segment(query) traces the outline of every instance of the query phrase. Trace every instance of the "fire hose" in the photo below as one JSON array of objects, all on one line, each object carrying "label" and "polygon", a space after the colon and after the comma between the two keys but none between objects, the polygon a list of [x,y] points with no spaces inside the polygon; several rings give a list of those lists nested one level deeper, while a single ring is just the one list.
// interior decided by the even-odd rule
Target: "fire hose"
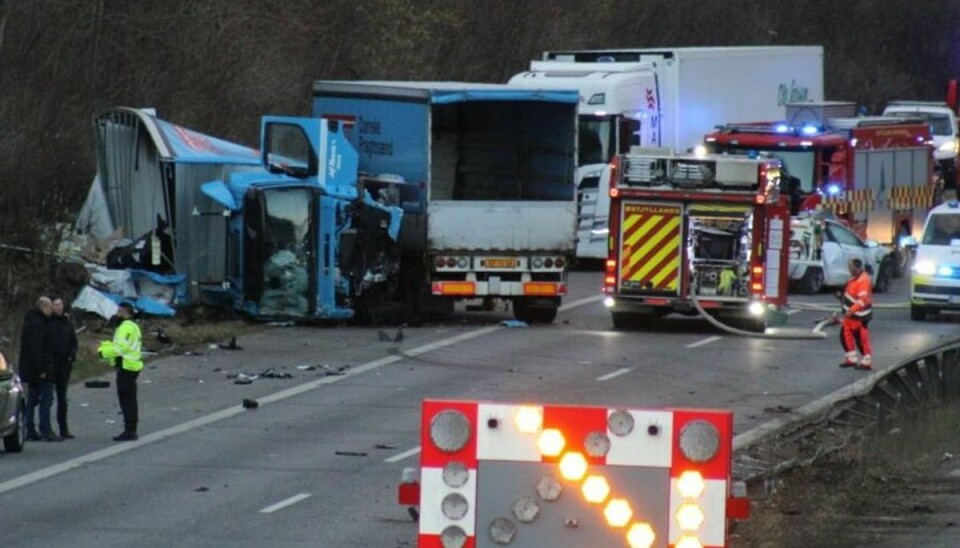
[{"label": "fire hose", "polygon": [[700,315],[716,328],[734,335],[756,338],[788,340],[821,340],[826,338],[826,334],[822,331],[825,326],[836,322],[831,318],[827,318],[817,323],[813,330],[809,331],[800,330],[794,331],[779,331],[771,333],[758,333],[736,328],[723,323],[712,316],[702,307],[696,295],[692,295],[691,298],[696,309]]}]

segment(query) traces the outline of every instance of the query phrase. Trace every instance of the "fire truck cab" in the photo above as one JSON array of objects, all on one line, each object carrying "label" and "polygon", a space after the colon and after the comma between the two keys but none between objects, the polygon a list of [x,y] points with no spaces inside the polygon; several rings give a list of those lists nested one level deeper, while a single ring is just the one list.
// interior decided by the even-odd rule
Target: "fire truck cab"
[{"label": "fire truck cab", "polygon": [[845,102],[787,104],[786,121],[729,124],[706,136],[704,149],[709,153],[754,156],[768,156],[780,160],[784,168],[784,187],[791,199],[791,213],[795,215],[804,210],[828,209],[863,239],[890,245],[894,250],[892,275],[899,278],[907,269],[910,253],[902,244],[906,236],[918,237],[927,213],[940,199],[942,186],[933,176],[933,154],[929,144],[931,136],[929,124],[925,120],[897,117],[854,117],[855,104]]},{"label": "fire truck cab", "polygon": [[788,201],[780,191],[780,160],[700,155],[675,155],[668,150],[634,147],[629,154],[616,157],[610,166],[610,235],[604,282],[605,304],[611,310],[614,327],[632,327],[671,313],[698,315],[697,304],[713,315],[734,318],[749,328],[762,331],[776,310],[786,305],[790,222]]}]

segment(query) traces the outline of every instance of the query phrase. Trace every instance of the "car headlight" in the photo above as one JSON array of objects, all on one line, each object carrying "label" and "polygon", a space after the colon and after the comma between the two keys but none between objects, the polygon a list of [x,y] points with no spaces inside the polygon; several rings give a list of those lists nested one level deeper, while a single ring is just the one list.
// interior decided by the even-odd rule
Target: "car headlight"
[{"label": "car headlight", "polygon": [[957,153],[958,147],[960,143],[957,139],[950,139],[941,144],[938,148],[938,151],[943,152],[950,152]]},{"label": "car headlight", "polygon": [[914,269],[916,273],[927,276],[933,276],[936,272],[936,265],[933,261],[925,260],[917,262],[914,266]]}]

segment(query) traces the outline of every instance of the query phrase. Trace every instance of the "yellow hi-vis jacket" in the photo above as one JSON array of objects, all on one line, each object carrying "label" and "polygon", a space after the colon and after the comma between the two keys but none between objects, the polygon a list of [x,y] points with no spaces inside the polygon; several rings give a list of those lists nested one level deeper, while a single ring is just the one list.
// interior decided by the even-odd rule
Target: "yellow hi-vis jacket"
[{"label": "yellow hi-vis jacket", "polygon": [[118,326],[112,341],[102,341],[99,346],[99,353],[101,357],[115,364],[117,358],[122,358],[122,369],[137,373],[144,367],[141,358],[141,332],[137,324],[130,319],[126,319]]}]

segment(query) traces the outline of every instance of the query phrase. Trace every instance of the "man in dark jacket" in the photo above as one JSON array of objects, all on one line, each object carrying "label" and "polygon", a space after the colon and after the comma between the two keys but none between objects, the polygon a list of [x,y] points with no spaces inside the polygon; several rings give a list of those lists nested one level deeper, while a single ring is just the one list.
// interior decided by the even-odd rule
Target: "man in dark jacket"
[{"label": "man in dark jacket", "polygon": [[57,406],[57,419],[60,436],[65,439],[72,439],[76,437],[69,431],[67,418],[68,406],[67,390],[69,385],[72,368],[77,352],[77,338],[69,317],[64,311],[64,303],[62,298],[56,296],[52,301],[52,315],[49,319],[49,325],[53,354],[54,376]]},{"label": "man in dark jacket", "polygon": [[[52,301],[47,297],[39,297],[36,307],[25,314],[21,335],[19,370],[20,377],[28,386],[27,416],[25,423],[29,440],[62,441],[51,429],[50,413],[55,385],[54,379],[53,356],[50,333],[48,323],[52,308]],[[36,431],[34,411],[39,406],[40,433]]]}]

